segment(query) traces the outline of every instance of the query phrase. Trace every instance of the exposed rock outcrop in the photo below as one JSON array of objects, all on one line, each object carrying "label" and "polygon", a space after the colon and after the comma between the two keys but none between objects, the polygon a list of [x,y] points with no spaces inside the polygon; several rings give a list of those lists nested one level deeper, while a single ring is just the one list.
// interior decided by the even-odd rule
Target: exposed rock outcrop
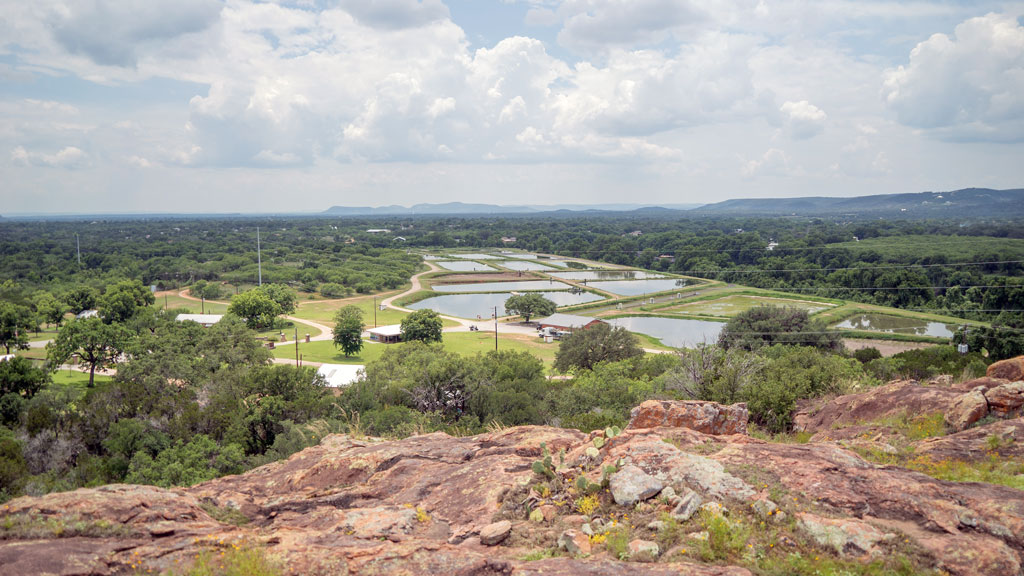
[{"label": "exposed rock outcrop", "polygon": [[[986,484],[944,482],[897,467],[877,466],[832,443],[776,444],[741,435],[711,435],[676,427],[628,429],[608,440],[595,463],[583,457],[592,439],[577,431],[540,427],[519,427],[463,439],[434,433],[396,441],[362,440],[336,434],[280,463],[184,489],[115,486],[13,500],[0,513],[0,525],[77,526],[77,532],[7,531],[0,542],[0,566],[27,575],[50,573],[101,574],[152,570],[157,573],[190,563],[199,551],[241,545],[260,547],[290,574],[340,573],[358,576],[374,574],[539,575],[632,575],[749,576],[743,567],[706,565],[676,550],[663,553],[649,545],[657,539],[650,522],[688,502],[685,534],[707,534],[700,518],[723,515],[731,523],[747,513],[753,523],[779,515],[798,518],[807,529],[801,545],[826,553],[833,549],[852,558],[883,556],[909,550],[923,567],[937,567],[957,576],[1019,575],[1024,544],[1024,491]],[[571,500],[547,497],[535,488],[543,481],[530,467],[542,454],[542,443],[553,453],[565,455],[551,482],[580,475],[598,483],[605,468],[635,469],[645,477],[664,487],[661,496],[619,508],[604,491],[596,493],[621,521],[639,515],[627,552],[650,563],[620,562],[587,536],[606,534],[615,521],[576,510]],[[539,548],[557,548],[559,539],[580,558],[522,559]],[[249,520],[239,526],[216,520],[229,514]],[[530,510],[540,515],[540,523],[525,520]],[[695,504],[707,511],[693,515]]]},{"label": "exposed rock outcrop", "polygon": [[649,400],[632,409],[628,428],[681,427],[712,435],[735,434],[746,434],[749,413],[745,404],[724,405],[712,402],[689,401]]},{"label": "exposed rock outcrop", "polygon": [[993,378],[998,378],[1013,381],[1024,380],[1024,356],[1017,357],[996,362],[990,365],[986,371],[986,376]]},{"label": "exposed rock outcrop", "polygon": [[920,385],[917,381],[905,380],[892,382],[866,392],[846,395],[829,400],[823,399],[801,402],[793,418],[795,430],[818,432],[841,426],[853,425],[908,414],[918,415],[943,412],[963,392],[946,387]]},{"label": "exposed rock outcrop", "polygon": [[944,413],[944,421],[948,426],[957,431],[965,430],[986,416],[989,411],[989,405],[984,391],[980,388],[962,394],[953,401]]},{"label": "exposed rock outcrop", "polygon": [[924,439],[913,444],[913,450],[919,454],[928,455],[933,461],[954,460],[967,462],[986,460],[992,455],[1004,458],[1013,458],[1024,459],[1024,417],[1011,420],[994,422],[942,437]]},{"label": "exposed rock outcrop", "polygon": [[985,393],[989,408],[993,415],[1003,418],[1012,418],[1020,415],[1024,410],[1024,381],[1016,381],[993,388],[989,390]]}]

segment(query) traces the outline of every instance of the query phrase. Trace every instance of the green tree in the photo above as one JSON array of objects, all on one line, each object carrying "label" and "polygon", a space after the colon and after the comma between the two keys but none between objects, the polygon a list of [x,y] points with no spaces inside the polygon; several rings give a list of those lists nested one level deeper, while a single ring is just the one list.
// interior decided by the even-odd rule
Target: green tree
[{"label": "green tree", "polygon": [[360,352],[363,346],[361,335],[365,327],[363,321],[362,311],[356,306],[350,304],[340,309],[335,316],[335,325],[333,329],[333,339],[336,346],[341,348],[345,356],[351,356]]},{"label": "green tree", "polygon": [[437,312],[426,309],[416,311],[402,319],[401,324],[402,341],[442,342],[442,331],[443,323]]},{"label": "green tree", "polygon": [[525,322],[529,322],[531,317],[536,316],[548,316],[554,313],[556,309],[556,304],[539,294],[535,293],[529,293],[520,295],[514,295],[507,299],[505,303],[506,314],[515,314],[523,316]]},{"label": "green tree", "polygon": [[40,389],[45,382],[47,376],[43,370],[33,367],[31,361],[23,357],[16,357],[10,360],[0,362],[0,396],[8,394],[15,394],[23,397],[30,398]]},{"label": "green tree", "polygon": [[107,323],[118,323],[126,321],[134,316],[137,309],[154,304],[154,296],[150,289],[137,280],[123,280],[112,286],[108,287],[106,291],[98,300],[98,304],[101,315]]},{"label": "green tree", "polygon": [[136,452],[130,463],[126,481],[130,483],[152,484],[164,487],[179,486],[187,486],[228,474],[239,473],[244,470],[244,453],[239,445],[232,443],[220,446],[206,435],[197,435],[187,443],[179,441],[173,446],[162,451],[154,458],[145,451]]},{"label": "green tree", "polygon": [[789,344],[809,346],[839,351],[843,346],[838,331],[828,329],[824,323],[810,318],[807,310],[788,307],[766,306],[757,306],[738,314],[727,322],[719,336],[719,345],[725,348],[739,347],[750,351],[776,344]]},{"label": "green tree", "polygon": [[68,312],[69,308],[67,304],[57,299],[48,292],[40,292],[35,296],[34,301],[36,311],[44,322],[60,327],[64,321],[64,315]]},{"label": "green tree", "polygon": [[282,313],[282,307],[263,291],[254,289],[235,296],[229,305],[228,312],[243,319],[249,328],[258,329],[272,327],[277,316]]},{"label": "green tree", "polygon": [[290,314],[295,311],[297,304],[297,297],[294,291],[282,284],[270,283],[272,284],[264,284],[254,290],[261,292],[277,304],[281,308],[279,314]]},{"label": "green tree", "polygon": [[63,301],[68,305],[70,312],[77,315],[83,311],[96,308],[99,295],[95,289],[89,286],[77,286],[63,296]]},{"label": "green tree", "polygon": [[642,355],[643,351],[636,336],[621,327],[613,327],[605,323],[600,323],[585,329],[579,329],[562,338],[555,359],[554,368],[562,373],[574,368],[590,369],[600,362],[621,360]]},{"label": "green tree", "polygon": [[29,334],[36,326],[34,315],[28,307],[14,304],[10,302],[0,301],[0,343],[6,350],[9,355],[12,349],[28,349]]},{"label": "green tree", "polygon": [[190,292],[193,297],[201,298],[207,300],[214,300],[223,296],[222,286],[217,283],[212,283],[205,280],[199,280],[194,283],[190,289]]},{"label": "green tree", "polygon": [[78,320],[73,320],[62,327],[54,341],[47,345],[48,355],[48,363],[51,369],[55,369],[72,357],[77,357],[89,370],[89,387],[93,387],[96,368],[114,367],[129,341],[129,332],[121,324],[106,324],[97,317]]}]

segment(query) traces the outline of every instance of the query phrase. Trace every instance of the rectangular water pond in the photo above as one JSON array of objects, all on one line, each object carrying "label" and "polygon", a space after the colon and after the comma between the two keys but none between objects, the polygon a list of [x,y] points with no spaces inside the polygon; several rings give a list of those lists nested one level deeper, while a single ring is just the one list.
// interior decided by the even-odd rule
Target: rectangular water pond
[{"label": "rectangular water pond", "polygon": [[635,296],[682,289],[688,285],[688,281],[684,279],[656,279],[654,280],[636,280],[602,281],[587,282],[586,285],[596,289],[603,290],[621,296]]},{"label": "rectangular water pond", "polygon": [[705,342],[712,344],[716,342],[721,331],[724,327],[725,323],[698,320],[637,316],[608,319],[609,324],[631,331],[654,337],[667,346],[679,348],[684,347],[692,347]]},{"label": "rectangular water pond", "polygon": [[500,264],[504,267],[512,270],[523,271],[550,271],[555,269],[539,262],[518,261],[508,260]]},{"label": "rectangular water pond", "polygon": [[449,256],[456,258],[469,259],[474,260],[496,260],[504,258],[498,255],[488,254],[475,253],[473,254],[452,254]]},{"label": "rectangular water pond", "polygon": [[433,290],[439,292],[484,292],[517,291],[562,290],[571,288],[571,286],[561,282],[545,280],[531,280],[527,281],[489,282],[448,284],[439,284],[431,286]]},{"label": "rectangular water pond", "polygon": [[437,265],[445,269],[452,271],[466,272],[479,271],[495,271],[496,269],[490,266],[476,262],[456,261],[445,261],[441,262],[436,262]]},{"label": "rectangular water pond", "polygon": [[554,272],[550,275],[560,278],[569,280],[580,281],[584,280],[591,281],[634,280],[639,280],[657,278],[664,278],[664,275],[638,270],[589,270],[583,271]]},{"label": "rectangular water pond", "polygon": [[[508,292],[503,293],[469,294],[449,294],[431,297],[407,306],[413,310],[430,309],[441,314],[472,319],[476,318],[483,319],[490,318],[496,305],[499,316],[505,316],[504,303],[512,294]],[[600,296],[586,292],[575,294],[567,292],[539,292],[542,296],[554,302],[559,306],[565,306],[603,300]]]},{"label": "rectangular water pond", "polygon": [[835,328],[880,332],[951,338],[958,326],[954,324],[947,324],[919,319],[877,314],[864,314],[858,316],[854,316],[834,325]]}]

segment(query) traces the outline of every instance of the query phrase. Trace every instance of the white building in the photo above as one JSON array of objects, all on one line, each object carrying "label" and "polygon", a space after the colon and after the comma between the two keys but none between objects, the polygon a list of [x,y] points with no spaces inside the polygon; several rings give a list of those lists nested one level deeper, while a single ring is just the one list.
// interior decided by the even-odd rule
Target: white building
[{"label": "white building", "polygon": [[219,322],[223,317],[225,315],[213,314],[179,314],[175,319],[180,322],[187,321],[192,321],[198,323],[204,327],[208,328]]},{"label": "white building", "polygon": [[337,388],[349,386],[365,377],[365,365],[331,364],[322,364],[317,370],[318,375],[323,377],[328,387]]},{"label": "white building", "polygon": [[374,341],[387,344],[392,343],[396,343],[401,341],[401,324],[393,324],[370,329],[368,331],[371,340]]}]

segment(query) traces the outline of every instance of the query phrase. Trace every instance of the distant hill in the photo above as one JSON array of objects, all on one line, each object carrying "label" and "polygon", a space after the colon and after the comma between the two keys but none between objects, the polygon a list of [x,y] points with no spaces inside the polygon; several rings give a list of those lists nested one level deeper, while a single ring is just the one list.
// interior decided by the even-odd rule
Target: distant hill
[{"label": "distant hill", "polygon": [[558,212],[591,212],[595,211],[622,212],[662,210],[690,210],[702,204],[582,204],[506,206],[489,204],[470,204],[459,202],[438,204],[419,204],[409,207],[394,205],[378,207],[356,207],[334,206],[325,211],[324,214],[344,216],[369,215],[438,215],[442,214],[465,215],[508,214],[534,214]]},{"label": "distant hill", "polygon": [[790,215],[813,216],[874,216],[894,218],[1007,217],[1024,216],[1024,189],[1001,190],[970,188],[947,192],[931,192],[873,195],[843,198],[827,197],[774,198],[756,199],[736,199],[703,206],[694,210],[694,214],[779,216]]}]

